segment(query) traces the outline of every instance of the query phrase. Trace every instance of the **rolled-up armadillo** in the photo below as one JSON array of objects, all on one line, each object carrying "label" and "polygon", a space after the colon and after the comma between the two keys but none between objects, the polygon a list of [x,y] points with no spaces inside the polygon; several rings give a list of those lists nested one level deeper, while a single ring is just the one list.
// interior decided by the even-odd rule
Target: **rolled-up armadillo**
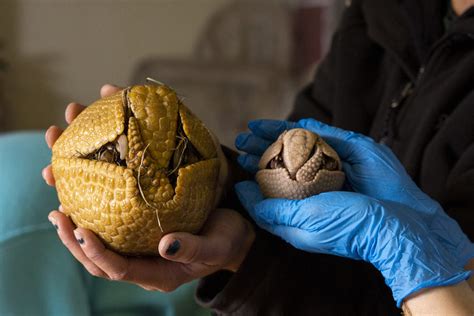
[{"label": "rolled-up armadillo", "polygon": [[340,159],[336,152],[318,135],[307,130],[298,128],[286,131],[280,135],[278,139],[263,154],[259,163],[259,170],[256,175],[256,179],[265,197],[273,198],[301,199],[324,192],[338,190],[342,188],[344,182],[345,176],[341,170],[342,168]]},{"label": "rolled-up armadillo", "polygon": [[76,225],[89,229],[96,233],[109,248],[124,254],[141,255],[156,254],[159,241],[165,233],[180,231],[195,233],[200,230],[208,215],[215,205],[220,163],[217,157],[217,147],[210,133],[199,119],[195,117],[179,99],[173,90],[163,85],[133,86],[111,96],[97,101],[85,109],[62,134],[53,147],[52,166],[59,198],[66,213]]}]

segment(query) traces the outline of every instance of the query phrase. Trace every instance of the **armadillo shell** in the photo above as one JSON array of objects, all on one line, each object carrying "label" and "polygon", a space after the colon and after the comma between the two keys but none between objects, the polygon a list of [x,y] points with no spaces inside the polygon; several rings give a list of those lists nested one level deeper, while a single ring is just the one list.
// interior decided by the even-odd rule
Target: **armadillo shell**
[{"label": "armadillo shell", "polygon": [[[305,129],[297,128],[282,133],[277,140],[264,152],[259,163],[259,170],[256,175],[256,179],[264,196],[270,198],[303,199],[323,192],[339,190],[342,188],[345,178],[345,174],[341,171],[341,162],[339,157],[335,151],[318,135]],[[278,158],[279,162],[275,168],[269,167],[271,161]],[[331,161],[331,168],[328,167],[327,161]]]},{"label": "armadillo shell", "polygon": [[336,171],[320,170],[312,181],[302,183],[290,178],[289,172],[286,170],[281,168],[279,169],[271,169],[259,170],[256,175],[256,179],[259,185],[263,195],[269,198],[282,198],[296,200],[302,199],[324,192],[340,190],[344,182],[345,176],[342,171]]},{"label": "armadillo shell", "polygon": [[[219,170],[216,147],[209,132],[200,120],[195,117],[167,86],[135,86],[98,101],[88,107],[77,117],[56,142],[53,148],[52,166],[59,198],[65,212],[77,226],[92,230],[110,249],[126,255],[157,255],[159,241],[164,234],[179,231],[195,233],[201,229],[210,211],[214,208]],[[129,149],[126,161],[118,164],[91,159],[97,150],[114,141],[122,134],[127,136]],[[179,144],[186,149],[192,148],[195,161],[172,168],[172,158]]]}]

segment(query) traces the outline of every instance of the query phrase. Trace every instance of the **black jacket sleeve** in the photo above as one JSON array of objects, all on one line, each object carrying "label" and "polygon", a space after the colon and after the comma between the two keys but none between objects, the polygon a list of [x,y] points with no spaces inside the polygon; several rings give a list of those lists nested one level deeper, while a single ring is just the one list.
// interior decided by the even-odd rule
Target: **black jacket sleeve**
[{"label": "black jacket sleeve", "polygon": [[432,197],[441,203],[448,215],[455,219],[469,238],[474,242],[474,122],[474,91],[464,97],[464,98],[451,112],[447,112],[437,124],[437,131],[424,150],[420,175],[420,184],[422,189]]},{"label": "black jacket sleeve", "polygon": [[446,184],[446,212],[459,223],[462,229],[471,241],[474,241],[474,167],[474,142],[469,145],[456,164],[453,170],[449,173]]},{"label": "black jacket sleeve", "polygon": [[222,271],[209,276],[200,281],[196,294],[197,300],[202,306],[211,308],[216,315],[372,315],[399,315],[388,288],[379,286],[384,283],[381,275],[367,263],[330,256],[305,253],[294,248],[273,236],[259,230],[255,242],[246,259],[237,273]]}]

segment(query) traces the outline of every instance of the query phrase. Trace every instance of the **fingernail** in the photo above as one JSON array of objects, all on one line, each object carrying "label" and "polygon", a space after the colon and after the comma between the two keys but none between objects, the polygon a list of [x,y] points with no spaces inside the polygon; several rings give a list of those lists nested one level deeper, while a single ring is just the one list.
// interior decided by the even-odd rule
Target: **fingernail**
[{"label": "fingernail", "polygon": [[64,211],[63,206],[61,205],[59,205],[58,210],[63,213]]},{"label": "fingernail", "polygon": [[78,231],[74,230],[74,234],[78,243],[81,245],[82,245],[86,242],[85,241],[82,236]]},{"label": "fingernail", "polygon": [[55,229],[58,230],[59,228],[55,219],[51,217],[48,217],[48,219],[52,224]]},{"label": "fingernail", "polygon": [[166,255],[172,256],[176,254],[179,251],[180,247],[180,242],[177,240],[175,240],[168,248],[166,251]]}]

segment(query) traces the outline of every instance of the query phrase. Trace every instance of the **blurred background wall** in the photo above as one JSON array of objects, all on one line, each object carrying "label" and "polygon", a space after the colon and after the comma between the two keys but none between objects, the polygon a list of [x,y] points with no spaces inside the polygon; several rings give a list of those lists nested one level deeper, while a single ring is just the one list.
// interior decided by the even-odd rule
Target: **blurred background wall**
[{"label": "blurred background wall", "polygon": [[[288,93],[283,96],[277,111],[272,110],[273,105],[260,100],[257,107],[269,109],[257,114],[280,117],[288,111],[295,91],[310,77],[311,70],[327,47],[331,33],[341,7],[341,1],[319,0],[254,0],[250,1],[214,0],[0,0],[0,108],[1,130],[41,129],[53,124],[65,125],[63,115],[65,106],[72,101],[88,104],[97,99],[100,86],[106,82],[125,86],[148,74],[147,64],[161,81],[167,79],[178,89],[181,85],[179,78],[188,78],[187,91],[199,91],[189,85],[198,82],[212,88],[213,82],[202,79],[195,73],[189,75],[186,70],[204,67],[224,76],[230,68],[238,75],[222,91],[235,83],[249,82],[256,76],[267,76],[258,82],[265,82],[267,88],[257,87],[254,94],[262,95],[270,91],[267,82],[269,73],[277,70]],[[215,123],[220,119],[219,115],[207,116],[211,111],[227,113],[225,120],[232,120],[224,106],[230,93],[225,92],[222,100],[208,101],[209,93],[200,99],[195,111],[219,134],[224,125]],[[260,47],[240,45],[238,51],[247,50],[245,59],[220,57],[232,44],[251,40],[261,42],[253,33],[258,33],[264,37],[274,36],[282,43],[276,51]],[[231,101],[234,113],[251,113],[256,105]],[[244,127],[242,122],[253,116],[247,114],[224,136],[225,142],[230,142],[232,133]],[[244,18],[247,13],[238,9],[244,2],[252,13],[256,10],[247,6],[260,5],[253,19]],[[278,16],[277,21],[267,15],[266,20],[255,27],[255,22],[270,11],[264,9],[271,6]],[[288,33],[279,31],[277,35],[272,33],[272,25],[281,21],[288,29]],[[184,92],[189,106],[193,109],[193,96]],[[286,53],[289,57],[281,63],[275,60]],[[182,65],[190,65],[184,70]],[[253,73],[258,68],[263,70]],[[233,98],[240,98],[238,93]]]}]

